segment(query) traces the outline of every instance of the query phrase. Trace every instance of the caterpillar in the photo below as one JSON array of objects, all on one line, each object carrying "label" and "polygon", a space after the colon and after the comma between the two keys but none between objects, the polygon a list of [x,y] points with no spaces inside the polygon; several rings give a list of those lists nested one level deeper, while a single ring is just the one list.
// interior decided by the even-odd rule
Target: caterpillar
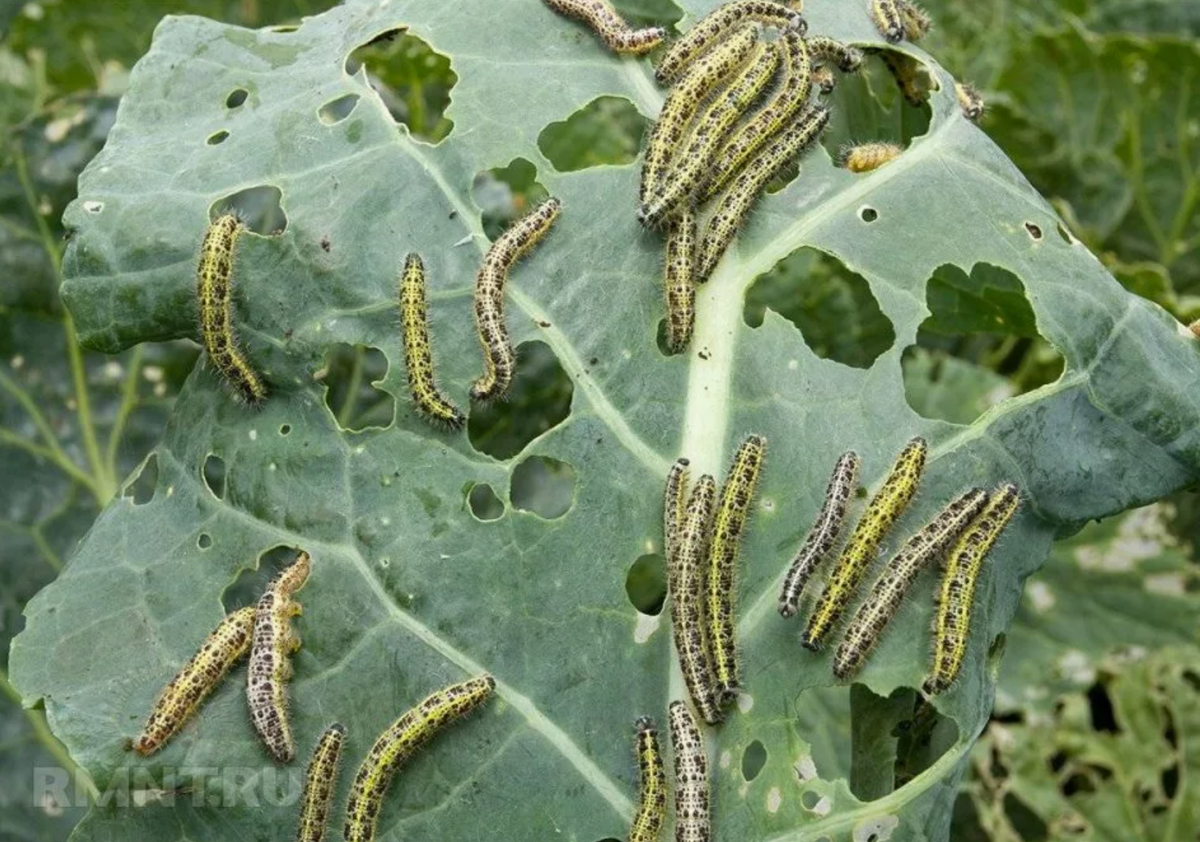
[{"label": "caterpillar", "polygon": [[755,47],[758,34],[754,25],[745,25],[737,29],[722,43],[696,61],[668,93],[660,110],[658,118],[649,133],[643,164],[639,201],[643,204],[658,191],[676,151],[684,139],[687,128],[699,107],[712,90],[738,69],[748,58]]},{"label": "caterpillar", "polygon": [[827,96],[833,92],[836,86],[836,79],[834,73],[829,67],[822,65],[813,66],[811,73],[811,82],[813,86],[817,87],[822,95]]},{"label": "caterpillar", "polygon": [[709,842],[711,835],[708,767],[704,743],[695,719],[683,701],[672,701],[668,709],[675,781],[675,842]]},{"label": "caterpillar", "polygon": [[142,732],[133,742],[134,751],[143,756],[151,756],[171,739],[196,711],[234,665],[249,652],[253,631],[255,608],[248,606],[227,615],[206,638],[195,655],[184,665],[157,698]]},{"label": "caterpillar", "polygon": [[773,26],[802,35],[806,32],[807,26],[800,14],[782,4],[768,0],[735,0],[719,7],[696,23],[687,33],[672,44],[656,68],[655,74],[658,81],[663,84],[669,84],[695,59],[707,50],[711,44],[727,34],[727,30],[740,22],[751,21]]},{"label": "caterpillar", "polygon": [[447,725],[473,711],[489,699],[495,688],[495,678],[486,674],[434,692],[401,716],[378,737],[357,771],[347,802],[343,837],[348,842],[373,842],[378,818],[384,797],[397,770]]},{"label": "caterpillar", "polygon": [[928,33],[932,25],[931,18],[925,10],[908,0],[899,0],[900,10],[905,35],[909,41],[918,41]]},{"label": "caterpillar", "polygon": [[735,638],[736,580],[739,544],[756,491],[766,452],[766,438],[759,435],[750,435],[742,443],[735,455],[723,486],[714,518],[708,558],[706,610],[710,656],[715,678],[715,690],[718,703],[725,703],[733,699],[741,685]]},{"label": "caterpillar", "polygon": [[484,353],[484,373],[472,386],[470,392],[472,399],[481,401],[504,397],[511,385],[516,365],[516,356],[510,339],[504,314],[504,288],[511,266],[535,246],[551,228],[561,211],[561,202],[555,198],[549,198],[501,234],[491,246],[485,256],[476,280],[474,308],[478,336]]},{"label": "caterpillar", "polygon": [[301,803],[301,817],[297,833],[297,842],[323,842],[326,832],[330,804],[337,787],[337,781],[346,728],[339,723],[333,723],[324,731],[315,748],[307,769]]},{"label": "caterpillar", "polygon": [[658,842],[665,816],[666,800],[666,785],[663,761],[660,750],[656,725],[650,717],[642,717],[636,721],[636,753],[639,767],[640,785],[639,801],[628,838],[630,842]]},{"label": "caterpillar", "polygon": [[982,97],[974,87],[967,83],[955,82],[956,95],[961,111],[965,117],[973,122],[978,122],[985,110],[985,103]]},{"label": "caterpillar", "polygon": [[862,173],[872,171],[900,156],[904,150],[897,144],[885,142],[868,142],[847,147],[841,152],[841,162],[844,167],[854,173]]},{"label": "caterpillar", "polygon": [[252,405],[259,405],[267,396],[266,386],[238,348],[232,322],[232,277],[235,246],[244,228],[236,216],[226,213],[210,224],[203,239],[197,273],[197,293],[202,343],[209,361],[242,398]]},{"label": "caterpillar", "polygon": [[976,587],[984,559],[1020,506],[1020,493],[1017,486],[1010,483],[1000,487],[991,493],[986,506],[958,539],[948,554],[944,572],[939,590],[938,609],[934,624],[934,652],[931,671],[923,686],[925,694],[940,693],[951,686],[959,674],[965,656]]},{"label": "caterpillar", "polygon": [[400,288],[399,300],[402,328],[402,335],[410,393],[420,414],[432,422],[453,429],[460,429],[466,421],[463,412],[443,395],[437,387],[435,380],[428,321],[425,270],[419,254],[411,253],[406,258]]},{"label": "caterpillar", "polygon": [[714,479],[706,474],[701,477],[689,496],[674,553],[668,572],[668,588],[670,592],[673,635],[677,654],[688,691],[701,716],[710,724],[717,724],[723,717],[713,695],[714,685],[705,638],[702,595],[704,584],[704,564],[716,490]]},{"label": "caterpillar", "polygon": [[710,168],[709,180],[698,197],[700,201],[707,200],[741,171],[742,166],[798,114],[807,102],[811,88],[813,67],[806,40],[797,31],[786,31],[779,41],[783,68],[783,82],[777,93],[728,139]]},{"label": "caterpillar", "polygon": [[877,29],[889,43],[899,43],[905,36],[905,26],[901,8],[902,0],[871,0],[870,10],[872,19]]},{"label": "caterpillar", "polygon": [[829,553],[841,532],[850,498],[856,490],[860,459],[856,452],[848,451],[840,456],[836,463],[826,489],[824,499],[816,519],[800,549],[791,562],[782,587],[779,602],[779,613],[787,619],[796,614],[800,597],[806,584],[821,562]]},{"label": "caterpillar", "polygon": [[828,124],[830,113],[824,106],[816,105],[808,108],[791,124],[766,146],[764,150],[746,165],[736,177],[714,200],[714,209],[700,242],[695,272],[697,282],[703,282],[710,276],[742,224],[766,184],[793,158],[815,140]]},{"label": "caterpillar", "polygon": [[716,95],[712,103],[699,114],[690,135],[660,184],[639,208],[638,219],[644,226],[656,226],[668,215],[686,204],[702,183],[715,153],[733,125],[753,103],[772,80],[780,60],[780,51],[767,44],[760,43],[755,45],[751,60],[732,79],[727,89]]},{"label": "caterpillar", "polygon": [[932,560],[938,557],[984,507],[988,496],[984,489],[974,488],[955,499],[909,539],[902,548],[889,562],[875,583],[870,593],[853,618],[833,658],[833,674],[840,680],[845,680],[861,667],[879,641],[885,628],[895,615],[908,589],[919,572]]},{"label": "caterpillar", "polygon": [[927,442],[918,436],[911,440],[902,451],[882,486],[869,503],[840,556],[828,584],[820,597],[802,638],[803,646],[814,651],[819,650],[825,636],[839,620],[871,563],[881,540],[913,498],[924,470],[927,453]]},{"label": "caterpillar", "polygon": [[674,557],[678,543],[680,526],[684,515],[688,483],[689,459],[679,458],[673,465],[668,474],[664,492],[664,555],[669,565]]},{"label": "caterpillar", "polygon": [[544,0],[549,7],[563,15],[584,21],[612,51],[621,54],[641,55],[651,50],[665,38],[666,30],[661,27],[650,27],[634,30],[606,0]]},{"label": "caterpillar", "polygon": [[294,738],[288,717],[287,683],[294,673],[288,657],[300,648],[300,639],[291,631],[291,618],[301,614],[302,606],[292,598],[304,585],[311,571],[311,559],[308,553],[302,551],[295,561],[267,586],[255,609],[254,629],[249,662],[249,675],[246,692],[252,724],[274,759],[282,763],[290,762],[295,756]]},{"label": "caterpillar", "polygon": [[909,104],[915,106],[920,106],[927,102],[929,94],[921,78],[921,64],[916,59],[904,54],[891,51],[883,51],[882,56],[885,65],[893,77],[902,95]]},{"label": "caterpillar", "polygon": [[814,36],[806,39],[809,55],[815,61],[834,64],[841,72],[848,73],[856,72],[860,69],[863,59],[863,53],[858,49],[826,36]]},{"label": "caterpillar", "polygon": [[694,212],[685,206],[677,216],[668,222],[664,258],[664,292],[666,312],[666,338],[668,350],[674,355],[683,352],[690,342],[695,322],[695,287],[693,276],[696,241],[696,222]]}]

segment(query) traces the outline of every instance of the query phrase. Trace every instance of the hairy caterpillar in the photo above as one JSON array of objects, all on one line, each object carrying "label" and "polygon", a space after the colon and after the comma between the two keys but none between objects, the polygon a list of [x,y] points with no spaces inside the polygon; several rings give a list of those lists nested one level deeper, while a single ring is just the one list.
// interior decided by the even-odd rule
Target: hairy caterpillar
[{"label": "hairy caterpillar", "polygon": [[1020,494],[1016,485],[1006,484],[993,491],[984,509],[958,539],[948,554],[945,569],[939,590],[938,607],[934,625],[934,652],[931,672],[922,687],[927,694],[935,694],[946,690],[958,676],[965,656],[976,588],[984,559],[1020,506]]},{"label": "hairy caterpillar", "polygon": [[134,751],[143,756],[148,756],[159,750],[188,720],[234,665],[245,656],[250,647],[253,631],[255,608],[248,606],[227,615],[202,643],[198,651],[179,671],[157,698],[142,732],[133,743]]},{"label": "hairy caterpillar", "polygon": [[834,64],[842,73],[853,73],[860,69],[863,59],[862,51],[827,36],[814,36],[806,39],[809,55],[814,61]]},{"label": "hairy caterpillar", "polygon": [[674,766],[675,788],[675,842],[709,842],[711,834],[708,766],[704,743],[695,719],[684,702],[676,700],[669,704],[669,718]]},{"label": "hairy caterpillar", "polygon": [[908,0],[899,0],[900,9],[905,35],[909,41],[918,41],[928,33],[932,25],[931,18],[925,10]]},{"label": "hairy caterpillar", "polygon": [[243,228],[236,216],[226,213],[210,224],[203,239],[197,273],[197,293],[202,342],[208,359],[226,381],[250,404],[259,404],[267,397],[266,386],[238,348],[232,322],[232,276],[235,246]]},{"label": "hairy caterpillar", "polygon": [[846,147],[842,152],[841,157],[842,166],[854,173],[862,173],[872,171],[900,156],[904,150],[897,144],[885,142],[869,142]]},{"label": "hairy caterpillar", "polygon": [[836,78],[831,68],[823,65],[818,65],[813,67],[811,74],[811,82],[813,86],[817,87],[822,95],[827,96],[833,92],[836,86]]},{"label": "hairy caterpillar", "polygon": [[636,721],[636,753],[638,761],[640,780],[640,792],[638,805],[628,838],[630,842],[658,842],[665,816],[666,802],[666,784],[663,760],[660,750],[656,725],[650,717],[642,717]]},{"label": "hairy caterpillar", "polygon": [[340,723],[333,723],[324,731],[315,748],[306,772],[305,781],[301,803],[301,817],[297,833],[297,842],[323,842],[326,834],[330,803],[336,790],[341,756],[346,730]]},{"label": "hairy caterpillar", "polygon": [[679,532],[679,537],[668,573],[674,641],[682,672],[690,695],[698,710],[707,723],[716,724],[723,718],[713,695],[714,686],[705,638],[702,596],[704,584],[704,562],[707,549],[716,488],[713,478],[708,474],[701,476],[689,497]]},{"label": "hairy caterpillar", "polygon": [[695,286],[693,278],[696,241],[696,223],[694,211],[685,207],[667,226],[664,260],[664,292],[666,311],[666,337],[668,350],[674,354],[683,352],[690,342],[695,322]]},{"label": "hairy caterpillar", "polygon": [[746,21],[753,21],[805,34],[807,27],[799,13],[779,3],[766,0],[736,0],[724,4],[696,23],[687,33],[672,44],[656,68],[656,77],[661,84],[669,84],[687,66],[727,32],[733,25]]},{"label": "hairy caterpillar", "polygon": [[584,21],[614,53],[640,55],[648,52],[660,43],[667,32],[661,27],[650,27],[634,30],[606,0],[544,0],[548,6],[563,15]]},{"label": "hairy caterpillar", "polygon": [[759,43],[755,46],[752,58],[731,81],[727,89],[717,94],[711,103],[699,114],[689,137],[658,187],[639,208],[638,219],[644,225],[653,226],[688,203],[703,181],[715,153],[733,125],[753,103],[772,80],[780,60],[780,51],[771,45]]},{"label": "hairy caterpillar", "polygon": [[679,531],[684,515],[688,484],[689,460],[685,458],[678,458],[668,473],[664,491],[664,555],[670,565],[678,547]]},{"label": "hairy caterpillar", "polygon": [[909,104],[915,106],[920,106],[927,102],[929,94],[921,78],[921,64],[914,58],[904,54],[891,51],[883,51],[881,56],[886,66],[893,77],[902,95]]},{"label": "hairy caterpillar", "polygon": [[688,127],[695,113],[711,91],[739,68],[754,50],[758,35],[757,29],[752,25],[745,25],[737,29],[722,43],[696,61],[668,93],[663,103],[657,120],[649,133],[643,164],[639,201],[643,204],[658,191],[677,149],[683,141]]},{"label": "hairy caterpillar", "polygon": [[554,197],[543,202],[501,234],[491,246],[485,256],[476,280],[474,309],[478,336],[484,353],[484,373],[471,387],[471,397],[476,400],[503,398],[511,385],[516,365],[516,359],[504,315],[504,289],[511,266],[534,247],[550,229],[560,213],[562,203]]},{"label": "hairy caterpillar", "polygon": [[407,256],[400,286],[399,305],[402,327],[402,335],[410,393],[419,412],[430,421],[455,429],[461,428],[466,421],[463,412],[443,395],[437,387],[435,379],[429,330],[424,266],[419,255],[412,253]]},{"label": "hairy caterpillar", "polygon": [[749,435],[736,453],[723,486],[714,518],[708,560],[706,608],[708,635],[718,703],[724,703],[733,699],[741,685],[735,638],[736,580],[739,543],[757,487],[766,452],[766,438],[759,435]]},{"label": "hairy caterpillar", "polygon": [[873,560],[881,540],[915,495],[924,469],[927,452],[927,442],[918,436],[906,445],[880,489],[871,500],[854,530],[835,567],[828,584],[820,597],[802,638],[803,645],[813,651],[820,649],[823,639],[840,618]]},{"label": "hairy caterpillar", "polygon": [[495,678],[486,674],[435,692],[400,717],[378,737],[357,771],[346,806],[344,838],[347,842],[373,842],[378,818],[384,797],[396,771],[445,726],[473,711],[490,697],[495,687]]},{"label": "hairy caterpillar", "polygon": [[961,111],[965,117],[973,122],[977,122],[983,115],[985,108],[985,103],[982,97],[974,87],[966,83],[956,82],[955,86],[956,94]]},{"label": "hairy caterpillar", "polygon": [[901,7],[902,0],[871,0],[870,10],[872,19],[877,29],[889,43],[899,43],[905,36],[905,27]]},{"label": "hairy caterpillar", "polygon": [[253,638],[250,655],[247,697],[252,723],[272,756],[280,763],[290,762],[295,756],[294,738],[288,717],[287,683],[294,672],[288,656],[300,649],[300,639],[291,631],[291,618],[302,614],[302,606],[292,598],[304,585],[311,571],[311,559],[308,553],[302,551],[295,561],[269,584],[256,606]]},{"label": "hairy caterpillar", "polygon": [[779,41],[783,66],[783,82],[778,92],[743,125],[737,129],[721,149],[715,163],[711,165],[709,179],[698,198],[703,201],[712,196],[741,171],[742,166],[798,114],[807,102],[811,88],[813,68],[806,41],[797,31],[787,31]]},{"label": "hairy caterpillar", "polygon": [[889,562],[875,583],[870,593],[853,618],[833,658],[833,673],[840,680],[845,680],[861,667],[879,641],[885,628],[895,615],[908,589],[920,570],[944,551],[986,504],[988,495],[983,489],[975,488],[960,496],[944,508],[927,524],[912,536]]},{"label": "hairy caterpillar", "polygon": [[697,282],[705,281],[710,276],[747,216],[750,209],[772,177],[800,152],[812,143],[826,127],[831,112],[823,106],[817,105],[808,108],[791,124],[769,143],[763,151],[746,165],[736,177],[714,200],[714,210],[700,243],[695,273]]},{"label": "hairy caterpillar", "polygon": [[796,614],[799,601],[807,582],[825,557],[829,554],[837,540],[844,523],[848,504],[857,487],[857,478],[860,462],[858,454],[853,451],[848,451],[840,456],[836,463],[825,492],[825,497],[816,519],[800,549],[791,562],[782,587],[779,603],[779,614],[788,619]]}]

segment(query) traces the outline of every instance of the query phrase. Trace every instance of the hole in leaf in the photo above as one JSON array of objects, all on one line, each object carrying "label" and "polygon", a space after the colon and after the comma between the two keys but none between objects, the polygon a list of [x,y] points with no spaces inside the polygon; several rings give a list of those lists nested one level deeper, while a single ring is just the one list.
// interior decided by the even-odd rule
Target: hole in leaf
[{"label": "hole in leaf", "polygon": [[574,386],[549,346],[541,342],[528,342],[517,347],[517,364],[513,387],[507,400],[484,405],[476,403],[471,406],[468,427],[469,440],[476,450],[499,460],[506,460],[520,452],[534,439],[563,422],[569,415]]},{"label": "hole in leaf", "polygon": [[752,781],[759,775],[765,765],[767,758],[767,750],[761,741],[755,740],[744,749],[741,763],[742,775],[747,782]]},{"label": "hole in leaf", "polygon": [[1043,235],[1041,228],[1037,225],[1031,222],[1025,222],[1024,226],[1027,231],[1034,240],[1038,240],[1042,239]]},{"label": "hole in leaf", "polygon": [[285,436],[289,435],[292,429],[291,425],[286,423],[281,425],[279,429],[279,433],[281,436]]},{"label": "hole in leaf", "polygon": [[980,823],[979,816],[972,797],[967,792],[960,792],[954,802],[952,817],[952,825],[956,842],[988,842],[989,836],[984,832]]},{"label": "hole in leaf", "polygon": [[937,268],[926,286],[927,306],[931,314],[919,327],[916,344],[904,350],[902,361],[906,397],[911,408],[924,417],[968,425],[994,405],[1054,381],[1062,373],[1063,359],[1052,346],[1038,335],[1035,314],[1019,278],[1006,270],[981,262],[968,274],[953,264]]},{"label": "hole in leaf", "polygon": [[151,453],[137,469],[135,474],[127,480],[123,490],[123,496],[132,499],[134,505],[142,505],[150,502],[153,498],[157,483],[158,474],[157,453]]},{"label": "hole in leaf", "polygon": [[943,715],[920,695],[907,688],[898,688],[892,695],[892,699],[907,693],[912,699],[912,714],[907,727],[898,731],[894,769],[895,788],[898,789],[936,763],[958,740],[958,727],[954,720]]},{"label": "hole in leaf", "polygon": [[321,123],[327,126],[333,125],[345,119],[352,113],[360,98],[358,94],[346,94],[328,102],[318,110],[318,117]]},{"label": "hole in leaf", "polygon": [[328,350],[323,368],[314,374],[314,379],[323,382],[326,388],[325,402],[341,430],[356,432],[370,427],[385,428],[391,425],[394,415],[395,401],[392,395],[377,388],[376,384],[384,380],[388,369],[387,359],[379,349],[367,346],[339,343]]},{"label": "hole in leaf", "polygon": [[1006,648],[1006,634],[1002,632],[996,635],[989,647],[987,655],[988,668],[992,671],[998,670]]},{"label": "hole in leaf", "polygon": [[878,218],[878,213],[874,208],[867,206],[860,209],[859,214],[861,220],[867,223],[875,222]]},{"label": "hole in leaf", "polygon": [[472,188],[473,199],[482,210],[482,220],[485,234],[494,241],[512,222],[524,216],[531,209],[549,196],[547,189],[537,181],[537,168],[526,159],[516,158],[506,166],[485,171],[475,177]]},{"label": "hole in leaf", "polygon": [[559,172],[576,171],[603,165],[623,165],[631,163],[636,157],[649,122],[627,98],[603,95],[576,111],[565,120],[548,124],[538,136],[538,148]]},{"label": "hole in leaf", "polygon": [[206,457],[203,467],[202,473],[205,484],[213,495],[218,499],[224,499],[226,484],[226,464],[224,459],[211,453]]},{"label": "hole in leaf", "polygon": [[801,803],[804,808],[811,811],[816,808],[822,797],[816,792],[812,790],[807,790],[801,794]]},{"label": "hole in leaf", "polygon": [[451,91],[458,80],[448,57],[435,51],[423,40],[398,28],[383,33],[353,50],[345,59],[345,71],[352,77],[365,68],[366,80],[378,94],[394,120],[406,126],[412,136],[435,144],[451,132],[454,123],[443,116],[451,100]]},{"label": "hole in leaf", "polygon": [[270,28],[271,33],[284,34],[291,33],[297,31],[300,27],[297,25],[281,25]]},{"label": "hole in leaf", "polygon": [[206,140],[207,145],[213,146],[218,145],[225,141],[229,136],[230,133],[226,130],[219,130],[208,137]]},{"label": "hole in leaf", "polygon": [[1005,795],[1003,801],[1003,810],[1019,839],[1023,842],[1042,842],[1048,838],[1048,829],[1046,824],[1020,799],[1011,792]]},{"label": "hole in leaf", "polygon": [[[834,161],[840,160],[842,149],[868,141],[890,142],[907,150],[913,139],[928,133],[933,112],[926,101],[915,105],[905,101],[883,57],[902,55],[889,51],[867,56],[860,71],[853,74],[835,73],[836,87],[827,100],[831,109],[831,118],[828,127],[821,137],[821,143]],[[924,72],[919,66],[914,69],[919,73]]]},{"label": "hole in leaf", "polygon": [[261,185],[241,190],[219,200],[210,208],[210,219],[214,220],[225,213],[234,213],[250,231],[262,235],[280,235],[286,230],[288,223],[287,216],[281,205],[282,194],[280,188],[270,185]]},{"label": "hole in leaf", "polygon": [[895,333],[890,320],[884,315],[864,278],[850,271],[836,258],[810,248],[801,248],[789,255],[753,282],[745,298],[744,319],[750,327],[759,327],[763,323],[766,309],[770,308],[794,324],[801,332],[805,341],[817,356],[857,368],[868,368],[895,343]]},{"label": "hole in leaf", "polygon": [[1059,222],[1057,225],[1057,231],[1061,239],[1068,244],[1074,244],[1076,240],[1063,223]]},{"label": "hole in leaf", "polygon": [[277,545],[266,550],[260,554],[254,567],[241,570],[235,580],[222,594],[222,603],[227,612],[248,605],[256,604],[268,583],[285,568],[295,561],[298,551],[296,547]]},{"label": "hole in leaf", "polygon": [[1108,733],[1119,733],[1120,729],[1117,724],[1113,705],[1107,689],[1104,684],[1098,681],[1090,686],[1087,691],[1087,696],[1091,717],[1092,730]]},{"label": "hole in leaf", "polygon": [[652,616],[661,614],[667,591],[667,585],[664,556],[657,554],[645,554],[635,560],[628,570],[625,587],[630,602],[640,613]]},{"label": "hole in leaf", "polygon": [[201,533],[198,537],[197,544],[198,548],[202,550],[209,549],[212,545],[212,541],[211,536],[206,533]]},{"label": "hole in leaf", "polygon": [[228,96],[225,102],[226,107],[231,109],[239,107],[244,104],[248,96],[248,90],[239,88],[232,91]]},{"label": "hole in leaf", "polygon": [[525,460],[514,469],[511,479],[510,499],[515,508],[532,513],[549,520],[563,517],[571,507],[576,475],[574,469],[569,464],[545,456],[534,456]]},{"label": "hole in leaf", "polygon": [[467,501],[473,516],[482,521],[493,521],[499,519],[504,514],[504,506],[490,485],[483,483],[472,484],[467,494]]}]

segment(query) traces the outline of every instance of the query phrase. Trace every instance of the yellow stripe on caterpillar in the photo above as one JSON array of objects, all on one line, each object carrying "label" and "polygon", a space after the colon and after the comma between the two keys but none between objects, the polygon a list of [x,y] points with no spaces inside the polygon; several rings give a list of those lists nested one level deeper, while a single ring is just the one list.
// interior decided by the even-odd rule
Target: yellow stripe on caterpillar
[{"label": "yellow stripe on caterpillar", "polygon": [[664,555],[669,565],[673,563],[679,540],[679,532],[685,512],[688,488],[689,460],[685,458],[678,458],[668,473],[664,491]]},{"label": "yellow stripe on caterpillar", "polygon": [[978,122],[985,110],[985,103],[983,98],[973,86],[967,83],[956,82],[955,87],[957,99],[962,113],[965,117],[973,122]]},{"label": "yellow stripe on caterpillar", "polygon": [[663,759],[660,750],[657,731],[654,721],[648,717],[641,717],[636,724],[636,753],[639,770],[640,786],[638,806],[633,820],[628,838],[629,842],[658,842],[666,811],[666,783]]},{"label": "yellow stripe on caterpillar", "polygon": [[840,155],[842,166],[854,173],[870,172],[894,160],[904,152],[903,147],[893,143],[885,142],[869,142],[845,147]]},{"label": "yellow stripe on caterpillar", "polygon": [[905,27],[901,9],[901,0],[871,0],[870,11],[873,22],[880,33],[889,43],[899,43],[905,36]]},{"label": "yellow stripe on caterpillar", "polygon": [[805,34],[807,26],[799,12],[779,3],[766,0],[735,0],[722,5],[696,23],[690,30],[672,44],[656,68],[656,77],[661,84],[669,84],[695,60],[737,24],[751,21]]},{"label": "yellow stripe on caterpillar", "polygon": [[602,0],[544,0],[548,6],[563,15],[581,20],[587,24],[614,53],[640,55],[646,53],[662,42],[666,34],[665,29],[657,26],[633,30],[611,4]]},{"label": "yellow stripe on caterpillar", "polygon": [[703,474],[690,494],[679,531],[679,540],[668,573],[673,636],[676,652],[688,691],[701,716],[710,724],[717,724],[723,716],[713,696],[714,684],[705,632],[703,609],[704,573],[716,488],[713,477]]},{"label": "yellow stripe on caterpillar", "polygon": [[331,802],[336,789],[346,728],[339,723],[333,723],[324,731],[315,748],[307,768],[301,803],[301,816],[296,838],[298,842],[321,842],[325,839]]},{"label": "yellow stripe on caterpillar", "polygon": [[668,350],[673,354],[681,353],[687,348],[694,330],[695,318],[695,295],[694,271],[696,242],[696,220],[694,212],[689,208],[684,208],[667,226],[664,254],[664,295],[666,311],[666,342]]},{"label": "yellow stripe on caterpillar", "polygon": [[431,422],[455,429],[461,428],[466,421],[463,412],[443,395],[436,385],[429,328],[425,271],[420,255],[413,253],[407,256],[401,279],[399,298],[403,343],[409,388],[414,404],[422,416]]}]

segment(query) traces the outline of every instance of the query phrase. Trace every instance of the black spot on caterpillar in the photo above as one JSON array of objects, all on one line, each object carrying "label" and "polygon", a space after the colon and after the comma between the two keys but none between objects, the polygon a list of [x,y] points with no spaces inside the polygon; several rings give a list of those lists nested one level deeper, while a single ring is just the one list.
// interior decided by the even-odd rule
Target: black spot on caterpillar
[{"label": "black spot on caterpillar", "polygon": [[656,77],[660,83],[667,84],[674,80],[686,67],[733,27],[742,22],[752,21],[795,31],[802,35],[806,32],[807,26],[799,13],[779,3],[766,0],[735,0],[720,6],[693,26],[688,32],[673,43],[656,68]]},{"label": "black spot on caterpillar", "polygon": [[322,842],[325,838],[331,800],[336,789],[341,755],[346,729],[339,723],[333,723],[324,731],[315,748],[307,768],[301,803],[301,816],[296,838],[298,842]]},{"label": "black spot on caterpillar", "polygon": [[705,745],[696,722],[684,702],[676,700],[668,706],[671,739],[674,758],[676,842],[709,842],[711,837],[710,814],[710,788]]},{"label": "black spot on caterpillar", "polygon": [[432,422],[454,429],[460,429],[466,421],[463,412],[443,395],[436,385],[429,330],[425,273],[421,257],[414,253],[407,256],[402,275],[399,298],[403,343],[410,394],[420,414]]},{"label": "black spot on caterpillar", "polygon": [[631,29],[628,24],[606,0],[544,0],[549,7],[566,16],[579,19],[588,24],[611,50],[617,53],[639,55],[647,52],[659,44],[667,33],[662,27],[651,27],[640,29]]},{"label": "black spot on caterpillar", "polygon": [[955,84],[956,94],[962,114],[973,122],[978,122],[985,110],[985,103],[982,97],[974,87],[969,84],[960,82]]},{"label": "black spot on caterpillar", "polygon": [[670,565],[675,554],[679,539],[679,531],[684,515],[688,486],[688,470],[690,463],[687,458],[678,458],[668,473],[664,491],[664,555]]},{"label": "black spot on caterpillar", "polygon": [[629,842],[659,842],[660,834],[666,811],[666,784],[663,760],[660,750],[657,731],[654,721],[648,717],[641,717],[636,724],[636,750],[640,779],[639,803],[629,834]]},{"label": "black spot on caterpillar", "polygon": [[825,64],[833,64],[843,73],[853,73],[860,69],[863,59],[863,53],[858,49],[826,36],[814,36],[806,39],[809,53],[813,61]]},{"label": "black spot on caterpillar", "polygon": [[694,272],[696,241],[696,222],[694,212],[686,208],[668,223],[664,256],[664,294],[666,310],[666,336],[668,349],[674,354],[683,352],[690,342],[695,322],[695,294]]},{"label": "black spot on caterpillar", "polygon": [[713,695],[714,685],[705,634],[702,596],[704,584],[705,567],[716,489],[715,483],[711,475],[702,475],[690,494],[678,534],[679,538],[668,573],[673,635],[678,659],[690,695],[702,717],[710,724],[715,724],[723,718]]}]

